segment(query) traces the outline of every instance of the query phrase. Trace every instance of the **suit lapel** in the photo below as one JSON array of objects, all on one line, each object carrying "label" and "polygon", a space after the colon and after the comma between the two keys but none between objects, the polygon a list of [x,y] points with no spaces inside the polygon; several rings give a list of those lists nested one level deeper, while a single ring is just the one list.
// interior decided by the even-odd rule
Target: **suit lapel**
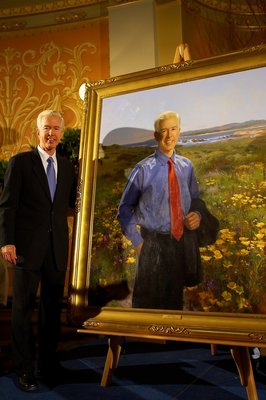
[{"label": "suit lapel", "polygon": [[57,197],[60,197],[60,195],[62,187],[64,180],[63,176],[64,174],[64,168],[63,164],[64,164],[62,157],[61,157],[57,155],[57,184],[54,201],[55,201]]},{"label": "suit lapel", "polygon": [[32,153],[32,157],[33,171],[37,177],[44,191],[50,200],[51,200],[50,192],[46,174],[43,166],[41,158],[37,149],[38,148],[34,149]]}]

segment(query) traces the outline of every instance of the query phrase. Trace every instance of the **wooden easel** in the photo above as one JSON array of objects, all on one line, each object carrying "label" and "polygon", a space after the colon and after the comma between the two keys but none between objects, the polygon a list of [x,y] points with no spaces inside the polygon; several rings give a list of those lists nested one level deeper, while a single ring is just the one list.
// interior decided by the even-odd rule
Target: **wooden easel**
[{"label": "wooden easel", "polygon": [[[240,379],[241,385],[246,388],[247,396],[247,400],[259,400],[258,398],[254,376],[248,348],[249,347],[233,346],[230,350],[232,356],[236,364]],[[113,372],[115,371],[118,365],[121,352],[122,345],[126,337],[120,336],[110,336],[108,342],[108,350],[101,382],[101,386],[104,387],[108,386],[111,381]],[[213,355],[216,350],[216,345],[211,344],[211,351]]]},{"label": "wooden easel", "polygon": [[239,314],[211,313],[167,310],[167,314],[164,310],[151,310],[127,308],[105,308],[100,310],[98,314],[86,320],[83,324],[83,329],[79,329],[78,332],[92,334],[99,334],[108,337],[108,350],[101,382],[101,386],[105,387],[111,382],[112,376],[118,365],[122,346],[126,338],[132,338],[136,340],[158,342],[172,341],[198,343],[204,343],[210,345],[211,353],[215,355],[218,345],[227,346],[236,365],[241,384],[246,388],[247,400],[258,400],[258,396],[249,352],[249,348],[258,347],[266,349],[266,315],[251,316]]}]

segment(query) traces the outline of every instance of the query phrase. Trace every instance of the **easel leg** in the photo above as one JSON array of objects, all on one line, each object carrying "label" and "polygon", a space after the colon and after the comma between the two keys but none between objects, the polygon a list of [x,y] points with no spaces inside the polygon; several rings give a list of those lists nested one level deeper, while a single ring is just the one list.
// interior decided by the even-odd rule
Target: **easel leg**
[{"label": "easel leg", "polygon": [[109,337],[108,344],[109,342],[109,347],[105,363],[105,365],[103,373],[101,382],[101,386],[106,387],[110,382],[112,377],[112,373],[117,367],[119,360],[123,338],[119,336],[114,336],[110,338]]},{"label": "easel leg", "polygon": [[217,351],[217,345],[215,344],[211,344],[211,355],[216,355]]},{"label": "easel leg", "polygon": [[234,347],[230,350],[237,367],[240,379],[242,385],[246,387],[247,395],[249,400],[258,400],[257,392],[254,377],[252,366],[249,353],[249,349],[246,347]]}]

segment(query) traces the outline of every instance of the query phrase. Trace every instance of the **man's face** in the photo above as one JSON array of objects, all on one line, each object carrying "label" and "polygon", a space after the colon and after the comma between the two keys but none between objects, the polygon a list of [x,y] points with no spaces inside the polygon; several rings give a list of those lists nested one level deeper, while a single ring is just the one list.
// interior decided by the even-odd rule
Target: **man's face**
[{"label": "man's face", "polygon": [[161,121],[160,126],[160,130],[159,132],[155,132],[154,136],[158,143],[158,149],[163,153],[169,157],[171,157],[172,154],[177,143],[180,132],[180,128],[178,127],[178,123],[177,118],[173,116]]},{"label": "man's face", "polygon": [[39,143],[41,148],[49,154],[51,155],[53,154],[63,135],[63,130],[61,126],[61,120],[59,117],[55,116],[50,116],[52,117],[44,117],[41,122],[41,126],[37,130],[37,134],[39,138]]}]

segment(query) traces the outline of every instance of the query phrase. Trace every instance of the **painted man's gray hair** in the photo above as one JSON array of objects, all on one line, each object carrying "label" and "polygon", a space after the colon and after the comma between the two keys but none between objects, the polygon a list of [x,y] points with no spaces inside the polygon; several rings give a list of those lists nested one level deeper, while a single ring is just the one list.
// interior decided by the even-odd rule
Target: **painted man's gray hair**
[{"label": "painted man's gray hair", "polygon": [[160,131],[161,122],[166,119],[173,117],[175,117],[177,120],[177,125],[179,129],[180,127],[180,116],[177,112],[173,111],[165,111],[161,113],[157,116],[157,117],[154,122],[154,128],[155,132],[159,133]]}]

